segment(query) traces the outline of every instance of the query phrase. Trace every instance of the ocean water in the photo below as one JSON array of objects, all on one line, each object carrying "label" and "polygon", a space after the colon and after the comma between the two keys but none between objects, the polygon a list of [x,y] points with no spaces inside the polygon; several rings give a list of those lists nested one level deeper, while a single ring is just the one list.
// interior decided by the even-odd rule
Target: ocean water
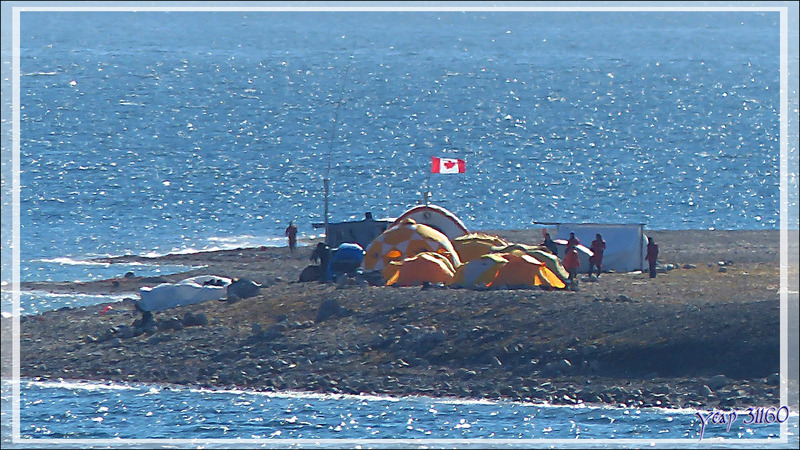
[{"label": "ocean water", "polygon": [[[227,12],[48,12],[23,12],[20,17],[20,264],[22,281],[92,280],[119,276],[131,270],[141,275],[173,273],[186,267],[96,264],[92,257],[129,254],[150,255],[256,245],[284,245],[283,229],[293,219],[305,238],[319,234],[310,224],[324,221],[323,179],[330,179],[330,221],[360,220],[368,210],[377,218],[398,217],[430,190],[432,202],[451,210],[472,230],[530,228],[537,222],[645,223],[647,229],[778,229],[780,225],[780,101],[779,14],[775,12]],[[407,399],[322,397],[288,393],[211,392],[177,388],[21,381],[21,435],[27,439],[65,439],[53,445],[69,448],[74,439],[241,439],[258,446],[263,439],[645,439],[697,439],[701,430],[694,412],[535,405],[420,398]],[[24,293],[21,301],[22,313],[122,299]],[[717,438],[777,439],[777,424],[706,431]],[[430,156],[465,158],[468,170],[462,175],[430,175]],[[3,157],[3,246],[10,242],[8,160]],[[3,252],[3,313],[9,312],[11,271]],[[7,440],[10,385],[3,383],[3,435]],[[790,178],[790,191],[797,192],[797,176]]]}]

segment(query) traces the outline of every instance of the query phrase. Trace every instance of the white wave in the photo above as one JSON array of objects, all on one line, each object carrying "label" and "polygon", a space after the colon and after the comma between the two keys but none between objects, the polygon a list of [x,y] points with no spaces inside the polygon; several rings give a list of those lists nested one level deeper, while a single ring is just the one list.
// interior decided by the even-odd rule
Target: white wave
[{"label": "white wave", "polygon": [[65,265],[78,265],[101,266],[106,267],[110,266],[110,263],[98,262],[98,261],[75,259],[67,257],[57,257],[55,258],[46,258],[42,259],[32,260],[32,262],[36,262],[53,263]]},{"label": "white wave", "polygon": [[[286,247],[288,244],[287,237],[242,235],[240,236],[233,236],[211,237],[207,239],[207,245],[193,246],[182,248],[175,248],[170,251],[150,251],[140,255],[144,257],[157,258],[172,254],[184,255],[207,252],[231,250],[247,248],[268,247]],[[304,247],[309,245],[308,241],[318,238],[316,236],[310,236],[306,238],[298,238],[298,247]]]},{"label": "white wave", "polygon": [[97,294],[75,293],[55,293],[46,291],[34,290],[22,292],[21,295],[25,295],[54,298],[68,298],[91,299],[95,298],[105,300],[104,302],[113,301],[121,301],[132,296],[132,293],[124,294]]},{"label": "white wave", "polygon": [[29,73],[23,73],[19,75],[21,76],[52,76],[57,74],[57,72],[31,72]]},{"label": "white wave", "polygon": [[[135,386],[122,383],[89,381],[85,380],[35,380],[19,379],[20,384],[25,383],[27,387],[35,386],[45,388],[59,388],[75,390],[95,391],[104,390],[136,390],[142,388]],[[10,383],[16,380],[9,380]]]}]

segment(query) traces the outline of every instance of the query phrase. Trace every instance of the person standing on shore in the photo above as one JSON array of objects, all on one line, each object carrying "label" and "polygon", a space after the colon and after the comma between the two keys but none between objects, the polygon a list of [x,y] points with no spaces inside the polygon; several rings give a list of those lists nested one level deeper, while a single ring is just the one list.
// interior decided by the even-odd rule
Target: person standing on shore
[{"label": "person standing on shore", "polygon": [[288,238],[289,246],[290,249],[293,253],[296,246],[297,227],[293,223],[293,221],[290,221],[289,226],[285,229],[285,234]]},{"label": "person standing on shore", "polygon": [[599,278],[601,272],[603,253],[606,248],[606,244],[601,235],[598,233],[595,238],[590,247],[590,250],[594,253],[589,259],[589,270],[588,274],[591,276],[593,272],[593,268],[597,266],[597,278]]},{"label": "person standing on shore", "polygon": [[567,241],[563,266],[567,271],[569,275],[568,280],[571,287],[577,282],[577,271],[580,265],[580,262],[578,256],[578,251],[576,246],[580,244],[580,240],[575,235],[572,231],[568,240]]},{"label": "person standing on shore", "polygon": [[544,239],[541,245],[545,247],[552,253],[557,256],[558,254],[558,249],[557,245],[552,239],[549,233],[543,230],[544,234]]},{"label": "person standing on shore", "polygon": [[648,237],[647,251],[645,258],[649,263],[649,278],[656,278],[656,265],[659,251],[658,246],[654,241],[653,237]]}]

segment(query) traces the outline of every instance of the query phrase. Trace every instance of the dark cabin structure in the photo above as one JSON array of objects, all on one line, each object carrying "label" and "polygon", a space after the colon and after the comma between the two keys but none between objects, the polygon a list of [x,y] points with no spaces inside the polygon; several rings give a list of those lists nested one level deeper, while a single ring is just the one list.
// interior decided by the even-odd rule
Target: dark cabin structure
[{"label": "dark cabin structure", "polygon": [[[375,220],[372,216],[371,212],[367,212],[364,219],[360,221],[343,222],[335,223],[328,223],[325,242],[330,248],[335,248],[344,243],[355,243],[366,249],[373,240],[389,228],[395,219],[385,219]],[[313,223],[312,226],[316,229],[325,228],[325,223]]]}]

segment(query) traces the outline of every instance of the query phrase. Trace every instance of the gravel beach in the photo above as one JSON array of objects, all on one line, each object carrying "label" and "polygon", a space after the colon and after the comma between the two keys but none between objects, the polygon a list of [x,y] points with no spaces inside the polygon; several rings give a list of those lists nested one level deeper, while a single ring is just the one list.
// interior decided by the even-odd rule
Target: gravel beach
[{"label": "gravel beach", "polygon": [[[32,379],[77,379],[164,383],[219,388],[238,387],[263,391],[288,390],[358,394],[423,395],[466,398],[500,398],[556,404],[601,403],[612,405],[742,409],[752,406],[779,406],[780,293],[780,235],[778,231],[692,231],[646,231],[660,246],[661,273],[654,280],[641,273],[605,273],[596,281],[585,280],[578,291],[530,289],[482,290],[297,282],[316,242],[307,242],[293,253],[287,248],[265,247],[159,257],[158,262],[206,267],[185,273],[161,277],[128,277],[84,283],[23,283],[21,289],[63,293],[130,294],[129,300],[21,317],[20,375]],[[263,285],[257,295],[236,301],[211,301],[155,313],[156,324],[145,332],[135,326],[142,315],[133,308],[140,288],[203,274],[250,279]],[[513,242],[537,244],[542,232],[538,230],[485,231]],[[797,315],[797,262],[789,266],[790,317]],[[795,342],[788,366],[797,368],[797,319],[788,332]],[[11,345],[2,345],[4,375],[11,362]],[[110,262],[155,262],[152,258],[128,256]],[[10,341],[11,320],[3,317],[3,343]],[[790,383],[790,402],[797,403],[797,384]],[[790,261],[797,261],[796,239],[789,248]]]}]

